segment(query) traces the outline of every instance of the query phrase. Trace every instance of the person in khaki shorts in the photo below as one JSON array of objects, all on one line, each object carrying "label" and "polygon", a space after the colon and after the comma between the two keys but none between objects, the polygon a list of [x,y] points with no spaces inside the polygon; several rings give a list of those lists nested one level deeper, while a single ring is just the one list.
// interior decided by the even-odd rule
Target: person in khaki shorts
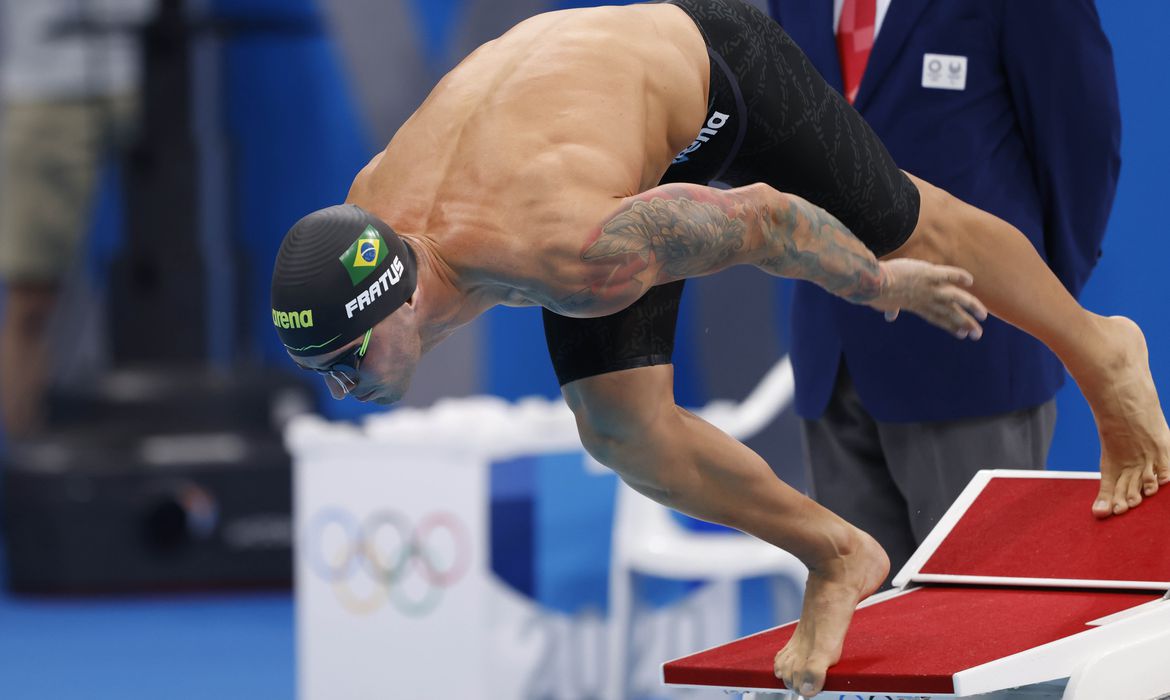
[{"label": "person in khaki shorts", "polygon": [[126,143],[134,120],[138,64],[133,36],[114,33],[88,34],[67,29],[84,20],[127,22],[143,20],[153,0],[109,0],[81,5],[71,0],[0,0],[0,101],[0,281],[3,285],[4,310],[0,328],[0,420],[7,436],[21,438],[36,432],[42,422],[44,389],[52,356],[46,333],[65,274],[74,265],[89,220],[91,199],[101,165],[114,149]]}]

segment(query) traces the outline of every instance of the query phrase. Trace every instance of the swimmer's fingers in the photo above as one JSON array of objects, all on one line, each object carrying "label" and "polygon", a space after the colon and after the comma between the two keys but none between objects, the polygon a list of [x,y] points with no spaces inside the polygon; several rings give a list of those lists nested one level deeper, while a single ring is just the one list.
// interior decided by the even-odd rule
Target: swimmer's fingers
[{"label": "swimmer's fingers", "polygon": [[950,287],[969,287],[973,282],[972,276],[965,270],[951,266],[937,265],[910,257],[878,262],[881,275],[881,288],[876,298],[866,302],[882,310],[890,310],[898,308],[911,308],[929,302],[939,289]]},{"label": "swimmer's fingers", "polygon": [[974,281],[973,275],[964,269],[956,267],[944,265],[930,265],[931,276],[936,283],[954,285],[965,288],[973,285]]},{"label": "swimmer's fingers", "polygon": [[967,290],[973,283],[973,276],[965,270],[956,267],[931,264],[921,260],[900,259],[883,262],[886,282],[882,297],[874,306],[884,311],[887,320],[894,320],[900,310],[908,310],[957,337],[978,340],[982,335],[981,322],[987,319],[988,311],[981,301]]},{"label": "swimmer's fingers", "polygon": [[939,291],[937,312],[944,321],[944,327],[962,339],[979,340],[982,336],[983,330],[980,322],[987,319],[987,310],[979,300],[967,291],[953,286],[947,286]]},{"label": "swimmer's fingers", "polygon": [[936,265],[932,267],[933,279],[942,294],[948,302],[956,304],[963,308],[970,316],[979,321],[985,321],[989,312],[979,299],[965,289],[974,285],[973,276],[966,270],[952,266]]},{"label": "swimmer's fingers", "polygon": [[910,310],[930,323],[960,339],[967,339],[978,340],[982,335],[982,326],[962,306],[955,304],[936,303]]},{"label": "swimmer's fingers", "polygon": [[958,304],[945,304],[941,303],[913,310],[920,316],[932,324],[960,339],[979,340],[982,336],[983,330],[979,323],[968,311]]},{"label": "swimmer's fingers", "polygon": [[973,284],[973,276],[966,270],[951,266],[926,264],[922,272],[926,284],[920,290],[927,297],[922,314],[926,319],[950,332],[959,338],[977,340],[983,335],[980,322],[987,319],[987,310],[976,297],[965,289]]}]

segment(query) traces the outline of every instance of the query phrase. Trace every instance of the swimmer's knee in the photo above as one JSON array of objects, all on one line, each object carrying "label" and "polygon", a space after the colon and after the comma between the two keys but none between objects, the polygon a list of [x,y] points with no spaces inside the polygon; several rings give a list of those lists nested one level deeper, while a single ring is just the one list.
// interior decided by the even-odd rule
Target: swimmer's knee
[{"label": "swimmer's knee", "polygon": [[[646,412],[629,412],[624,414],[626,422],[605,419],[593,420],[582,414],[577,414],[578,433],[585,451],[598,462],[612,470],[634,489],[659,502],[670,504],[672,495],[677,489],[677,465],[663,454],[669,440],[668,431],[664,429],[662,419]],[[672,407],[672,412],[677,411],[677,407]]]},{"label": "swimmer's knee", "polygon": [[599,410],[597,406],[587,401],[579,405],[574,411],[579,435],[583,447],[594,459],[618,471],[622,471],[636,458],[636,454],[644,451],[651,446],[658,419],[657,413],[642,406],[627,408],[615,413]]},{"label": "swimmer's knee", "polygon": [[600,462],[620,472],[630,467],[642,453],[652,451],[656,435],[662,431],[662,423],[672,417],[678,410],[674,403],[672,390],[673,372],[668,364],[596,376],[573,382],[563,387],[564,396],[575,417],[582,444],[588,453]]}]

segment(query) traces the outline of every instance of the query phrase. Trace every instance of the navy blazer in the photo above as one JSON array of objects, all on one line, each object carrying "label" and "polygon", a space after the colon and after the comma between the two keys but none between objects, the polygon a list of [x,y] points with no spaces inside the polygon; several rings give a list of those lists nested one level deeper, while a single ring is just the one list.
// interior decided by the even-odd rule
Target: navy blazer
[{"label": "navy blazer", "polygon": [[[901,168],[1014,225],[1026,235],[1069,290],[1078,295],[1097,260],[1120,169],[1120,113],[1111,50],[1092,0],[893,0],[866,67],[855,106],[881,138]],[[940,421],[992,415],[1039,405],[1053,397],[1065,377],[1060,363],[1041,343],[996,319],[988,319],[981,341],[960,341],[907,313],[888,324],[878,312],[837,299],[809,283],[798,283],[794,296],[792,357],[796,378],[796,411],[805,418],[820,417],[829,399],[843,357],[863,404],[877,420],[894,422]],[[832,17],[832,0],[770,0],[771,11],[838,92],[842,83]],[[967,57],[965,90],[924,88],[924,55],[928,53]]]}]

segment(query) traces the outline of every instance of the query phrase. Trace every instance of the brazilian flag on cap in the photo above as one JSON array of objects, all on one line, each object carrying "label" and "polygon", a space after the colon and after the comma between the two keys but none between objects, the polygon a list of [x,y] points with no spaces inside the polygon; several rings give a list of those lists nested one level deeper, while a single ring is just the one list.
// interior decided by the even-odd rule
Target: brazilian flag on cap
[{"label": "brazilian flag on cap", "polygon": [[384,260],[388,254],[388,249],[380,233],[372,225],[368,225],[354,243],[338,258],[348,273],[354,287],[367,278]]}]

